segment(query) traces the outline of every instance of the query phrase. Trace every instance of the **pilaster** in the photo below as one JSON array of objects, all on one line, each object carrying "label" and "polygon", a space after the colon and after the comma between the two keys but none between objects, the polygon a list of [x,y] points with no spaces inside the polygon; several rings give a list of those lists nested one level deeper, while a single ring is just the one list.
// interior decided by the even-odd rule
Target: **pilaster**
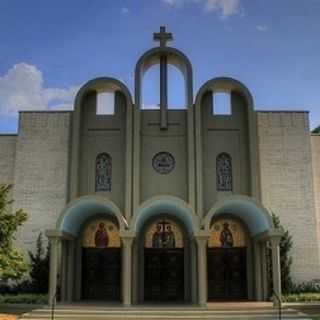
[{"label": "pilaster", "polygon": [[194,238],[197,244],[197,254],[198,288],[198,304],[202,307],[206,307],[207,305],[207,244],[209,237],[208,233],[206,232],[202,232],[202,231],[194,235]]},{"label": "pilaster", "polygon": [[122,243],[122,299],[123,305],[127,307],[131,306],[132,302],[132,246],[135,236],[134,234],[128,232],[124,232],[120,234],[120,235]]}]

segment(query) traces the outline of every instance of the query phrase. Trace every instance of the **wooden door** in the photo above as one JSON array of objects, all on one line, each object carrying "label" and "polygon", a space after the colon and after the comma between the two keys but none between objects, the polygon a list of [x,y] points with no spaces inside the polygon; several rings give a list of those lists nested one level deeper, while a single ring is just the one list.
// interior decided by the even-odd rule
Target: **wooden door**
[{"label": "wooden door", "polygon": [[246,254],[246,248],[209,248],[207,260],[208,264],[208,299],[221,299],[228,300],[247,299],[247,287]]},{"label": "wooden door", "polygon": [[120,248],[82,248],[82,299],[90,299],[106,301],[120,301],[120,283],[121,261],[121,252]]},{"label": "wooden door", "polygon": [[175,249],[165,249],[145,248],[144,259],[144,301],[184,301],[184,253],[183,248]]}]

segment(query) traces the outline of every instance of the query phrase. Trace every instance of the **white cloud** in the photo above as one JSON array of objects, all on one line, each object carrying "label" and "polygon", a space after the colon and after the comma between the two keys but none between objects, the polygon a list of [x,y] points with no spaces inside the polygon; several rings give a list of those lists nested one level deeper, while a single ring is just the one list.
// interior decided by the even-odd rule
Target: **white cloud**
[{"label": "white cloud", "polygon": [[161,0],[171,6],[180,7],[186,4],[193,3],[199,3],[202,5],[205,12],[218,12],[220,13],[222,17],[227,17],[233,15],[239,14],[241,13],[240,0]]},{"label": "white cloud", "polygon": [[261,32],[265,32],[268,31],[268,27],[265,25],[258,25],[257,24],[256,29]]},{"label": "white cloud", "polygon": [[205,3],[205,11],[209,12],[212,11],[220,11],[224,17],[225,17],[238,14],[240,11],[240,0],[207,0]]},{"label": "white cloud", "polygon": [[130,12],[128,8],[127,7],[123,7],[122,9],[121,7],[121,13],[124,14],[128,14]]},{"label": "white cloud", "polygon": [[36,66],[25,63],[20,63],[15,65],[10,69],[1,77],[0,75],[0,115],[16,115],[17,111],[30,110],[64,109],[65,110],[72,109],[73,102],[75,95],[79,88],[78,86],[73,86],[66,89],[56,88],[44,88],[43,83],[43,77],[41,71]]}]

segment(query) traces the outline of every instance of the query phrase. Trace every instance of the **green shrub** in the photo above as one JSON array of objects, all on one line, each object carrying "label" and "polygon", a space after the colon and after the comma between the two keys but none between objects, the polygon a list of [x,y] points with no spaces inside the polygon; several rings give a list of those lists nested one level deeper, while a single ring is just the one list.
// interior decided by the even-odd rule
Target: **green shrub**
[{"label": "green shrub", "polygon": [[291,288],[290,293],[294,294],[309,293],[319,293],[320,295],[320,282],[317,280],[313,280],[313,281],[298,283],[300,284],[293,284]]},{"label": "green shrub", "polygon": [[315,302],[320,301],[320,293],[307,292],[305,293],[296,294],[292,294],[284,295],[283,298],[283,302]]},{"label": "green shrub", "polygon": [[37,239],[36,246],[36,250],[34,254],[29,250],[29,255],[31,263],[31,268],[30,275],[31,279],[30,286],[30,293],[35,293],[44,294],[48,292],[49,265],[49,254],[50,250],[49,245],[46,251],[43,245],[42,231],[40,232]]},{"label": "green shrub", "polygon": [[0,295],[0,303],[3,304],[47,304],[48,299],[47,295],[37,294],[2,294],[4,295]]},{"label": "green shrub", "polygon": [[[280,255],[281,277],[281,282],[282,292],[285,294],[291,293],[293,284],[291,277],[291,272],[292,258],[290,254],[293,244],[292,237],[289,232],[289,231],[284,228],[281,224],[280,218],[276,214],[272,212],[272,217],[273,223],[275,228],[283,231],[283,235],[281,238],[279,246],[280,246]],[[272,274],[272,256],[271,247],[269,243],[269,248],[267,254],[267,264],[269,283],[269,294],[271,297],[273,291]]]}]

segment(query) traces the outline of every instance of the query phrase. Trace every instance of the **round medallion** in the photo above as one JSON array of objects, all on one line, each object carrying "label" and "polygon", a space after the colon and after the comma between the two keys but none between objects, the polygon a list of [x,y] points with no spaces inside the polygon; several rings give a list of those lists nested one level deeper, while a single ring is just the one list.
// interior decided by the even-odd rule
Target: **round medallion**
[{"label": "round medallion", "polygon": [[175,160],[172,154],[168,152],[159,152],[153,157],[152,164],[154,170],[161,174],[167,174],[171,172],[174,169],[175,165]]}]

